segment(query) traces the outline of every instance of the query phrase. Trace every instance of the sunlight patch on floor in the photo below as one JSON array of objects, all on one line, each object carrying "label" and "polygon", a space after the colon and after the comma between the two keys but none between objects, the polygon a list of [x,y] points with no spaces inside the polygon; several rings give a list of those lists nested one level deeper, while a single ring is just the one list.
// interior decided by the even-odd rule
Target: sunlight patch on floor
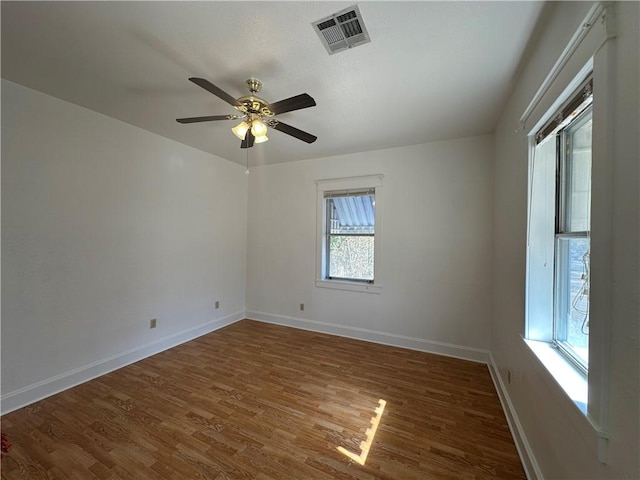
[{"label": "sunlight patch on floor", "polygon": [[357,463],[361,465],[365,464],[368,454],[372,444],[384,410],[387,402],[381,398],[378,402],[378,406],[375,410],[376,415],[371,418],[371,427],[366,430],[366,439],[360,443],[361,453],[357,455],[340,446],[336,448],[338,451]]}]

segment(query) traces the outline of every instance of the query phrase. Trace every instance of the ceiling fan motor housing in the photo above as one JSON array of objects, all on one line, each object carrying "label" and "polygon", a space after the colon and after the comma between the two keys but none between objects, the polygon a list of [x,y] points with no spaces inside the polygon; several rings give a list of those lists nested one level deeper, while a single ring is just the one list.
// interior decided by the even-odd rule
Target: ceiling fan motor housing
[{"label": "ceiling fan motor housing", "polygon": [[254,115],[271,117],[275,115],[270,109],[268,103],[263,99],[254,95],[251,95],[238,98],[238,102],[242,105],[234,107],[240,111],[246,114],[250,115]]},{"label": "ceiling fan motor housing", "polygon": [[264,116],[269,117],[273,117],[275,114],[270,110],[268,102],[254,94],[258,92],[262,89],[262,83],[259,79],[251,78],[245,81],[251,94],[251,95],[238,98],[238,102],[242,105],[235,108],[251,117],[257,116],[262,117]]}]

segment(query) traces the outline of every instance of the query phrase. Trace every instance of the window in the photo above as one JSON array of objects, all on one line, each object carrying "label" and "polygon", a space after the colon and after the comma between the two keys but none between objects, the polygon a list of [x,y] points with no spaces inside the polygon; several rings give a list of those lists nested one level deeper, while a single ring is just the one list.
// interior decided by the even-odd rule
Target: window
[{"label": "window", "polygon": [[374,279],[375,199],[375,189],[360,191],[329,191],[324,194],[325,201],[326,233],[325,245],[326,253],[326,278],[332,280],[346,280],[373,283]]},{"label": "window", "polygon": [[549,342],[583,374],[588,372],[589,348],[590,240],[592,132],[592,79],[588,78],[563,107],[551,115],[551,119],[536,133],[530,170],[529,227],[528,235],[527,338]]},{"label": "window", "polygon": [[559,166],[555,245],[555,270],[554,341],[563,352],[582,369],[586,371],[588,364],[588,357],[590,249],[591,161],[592,111],[590,106],[559,132],[558,139]]},{"label": "window", "polygon": [[380,258],[380,204],[382,181],[382,176],[372,176],[318,181],[318,261],[316,285],[322,287],[378,293],[381,285],[379,264]]}]

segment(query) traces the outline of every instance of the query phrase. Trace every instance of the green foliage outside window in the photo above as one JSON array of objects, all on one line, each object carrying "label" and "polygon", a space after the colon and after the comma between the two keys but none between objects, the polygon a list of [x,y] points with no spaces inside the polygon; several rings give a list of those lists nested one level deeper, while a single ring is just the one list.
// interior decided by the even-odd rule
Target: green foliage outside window
[{"label": "green foliage outside window", "polygon": [[352,279],[374,280],[374,236],[331,236],[329,243],[329,277]]}]

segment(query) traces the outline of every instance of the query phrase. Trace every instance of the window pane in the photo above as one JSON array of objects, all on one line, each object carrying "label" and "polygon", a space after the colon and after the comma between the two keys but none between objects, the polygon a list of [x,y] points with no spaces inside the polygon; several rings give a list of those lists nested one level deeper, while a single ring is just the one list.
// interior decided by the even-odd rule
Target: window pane
[{"label": "window pane", "polygon": [[555,333],[556,341],[564,347],[581,363],[586,367],[588,363],[589,321],[589,271],[590,239],[586,237],[558,237],[557,242],[556,271],[556,292]]},{"label": "window pane", "polygon": [[590,230],[591,181],[592,131],[592,115],[590,109],[584,116],[568,127],[566,131],[567,150],[567,165],[566,200],[567,204],[565,232],[585,232]]},{"label": "window pane", "polygon": [[328,277],[333,277],[351,279],[374,280],[374,236],[329,236],[329,268]]},{"label": "window pane", "polygon": [[375,221],[375,196],[372,194],[347,196],[328,199],[329,204],[330,226],[330,233],[335,234],[373,234]]}]

